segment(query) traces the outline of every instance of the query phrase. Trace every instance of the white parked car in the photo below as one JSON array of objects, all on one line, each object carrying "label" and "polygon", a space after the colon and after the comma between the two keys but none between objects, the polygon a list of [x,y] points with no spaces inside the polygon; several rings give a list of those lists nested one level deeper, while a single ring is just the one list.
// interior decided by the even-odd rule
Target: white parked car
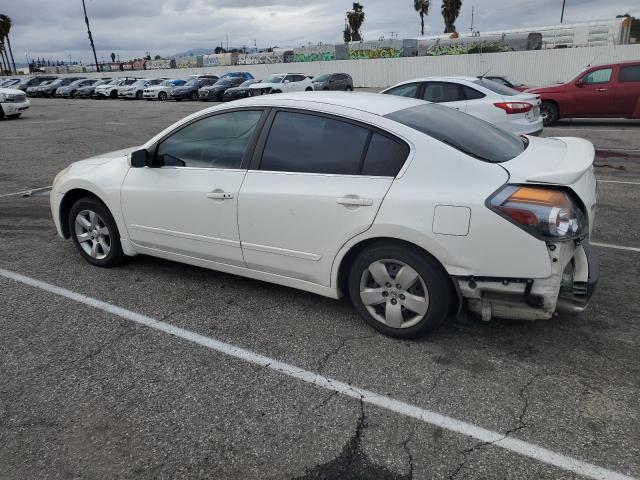
[{"label": "white parked car", "polygon": [[144,89],[143,93],[143,97],[148,100],[158,99],[159,100],[167,100],[170,94],[171,90],[178,86],[184,85],[187,81],[179,79],[175,79],[173,80],[165,80],[160,83],[161,84],[150,86]]},{"label": "white parked car", "polygon": [[581,311],[586,305],[596,284],[598,268],[588,242],[594,219],[596,192],[593,144],[578,138],[531,138],[514,135],[467,114],[420,100],[368,93],[318,92],[253,97],[201,110],[172,125],[141,146],[101,155],[71,164],[54,178],[50,204],[59,236],[71,238],[82,256],[93,265],[108,267],[120,264],[127,256],[146,254],[297,288],[333,298],[348,295],[360,315],[375,328],[388,335],[407,338],[424,335],[440,325],[459,302],[488,320],[491,316],[530,320],[551,318],[556,311]]},{"label": "white parked car", "polygon": [[543,128],[543,121],[540,115],[540,100],[538,95],[519,92],[506,86],[485,78],[471,77],[430,77],[403,82],[380,92],[382,93],[421,99],[446,106],[480,118],[510,132],[521,135],[539,135]]},{"label": "white parked car", "polygon": [[163,78],[148,78],[140,79],[128,85],[122,85],[118,87],[118,98],[131,99],[135,99],[139,100],[143,99],[143,94],[144,90],[150,87],[158,85],[168,79],[165,77]]},{"label": "white parked car", "polygon": [[137,78],[121,77],[122,78],[117,78],[106,84],[101,85],[97,86],[94,92],[95,99],[108,98],[114,99],[118,98],[119,87],[127,86],[132,84],[138,80]]},{"label": "white parked car", "polygon": [[11,119],[17,118],[30,107],[30,102],[26,97],[25,91],[11,88],[0,88],[0,119],[5,117]]},{"label": "white parked car", "polygon": [[284,73],[280,74],[274,74],[270,75],[262,81],[249,86],[250,91],[254,96],[257,95],[272,93],[286,93],[306,91],[314,91],[314,86],[313,81],[304,74],[294,73]]}]

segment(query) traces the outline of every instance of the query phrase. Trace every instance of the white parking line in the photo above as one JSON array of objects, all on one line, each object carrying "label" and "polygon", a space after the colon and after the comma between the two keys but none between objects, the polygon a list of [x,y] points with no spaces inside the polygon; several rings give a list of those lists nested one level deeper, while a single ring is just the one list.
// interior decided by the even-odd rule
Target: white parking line
[{"label": "white parking line", "polygon": [[53,186],[48,186],[46,187],[42,187],[15,192],[7,194],[4,194],[0,195],[0,198],[12,196],[23,195],[30,195],[36,192],[46,191],[51,189],[52,187]]},{"label": "white parking line", "polygon": [[297,379],[362,401],[408,417],[480,440],[529,458],[593,479],[604,480],[638,480],[630,476],[600,467],[553,451],[546,448],[431,411],[367,390],[356,387],[277,360],[243,348],[208,337],[96,299],[7,270],[0,269],[0,276],[55,294],[109,313],[125,319],[174,336],[250,363],[259,365]]},{"label": "white parking line", "polygon": [[621,184],[636,185],[640,185],[640,182],[622,181],[606,180],[602,180],[598,179],[598,183],[604,183]]},{"label": "white parking line", "polygon": [[590,245],[598,247],[615,249],[628,251],[639,252],[640,252],[640,248],[635,247],[623,246],[609,244],[594,242],[589,242]]}]

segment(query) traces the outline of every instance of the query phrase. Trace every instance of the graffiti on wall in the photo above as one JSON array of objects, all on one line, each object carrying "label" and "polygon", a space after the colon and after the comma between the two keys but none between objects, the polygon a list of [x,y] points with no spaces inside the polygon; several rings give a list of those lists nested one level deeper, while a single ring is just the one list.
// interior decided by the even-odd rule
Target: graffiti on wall
[{"label": "graffiti on wall", "polygon": [[498,43],[487,43],[483,44],[475,43],[464,44],[458,43],[460,44],[440,45],[434,45],[427,47],[425,55],[430,56],[456,55],[484,53],[507,52],[512,50],[508,46]]},{"label": "graffiti on wall", "polygon": [[238,58],[238,64],[243,65],[274,64],[279,63],[291,63],[293,60],[293,50],[277,50],[270,52],[264,52],[248,54],[240,54]]},{"label": "graffiti on wall", "polygon": [[383,48],[363,49],[356,49],[350,50],[349,55],[351,60],[371,59],[388,58],[397,58],[401,57],[402,52],[394,47],[381,47]]}]

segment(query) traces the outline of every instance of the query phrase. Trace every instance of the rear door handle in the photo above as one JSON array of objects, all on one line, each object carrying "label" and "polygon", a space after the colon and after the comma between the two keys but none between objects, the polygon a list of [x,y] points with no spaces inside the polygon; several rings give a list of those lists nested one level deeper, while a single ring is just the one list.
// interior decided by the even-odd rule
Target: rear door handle
[{"label": "rear door handle", "polygon": [[217,199],[221,200],[232,199],[234,198],[234,194],[230,192],[225,192],[221,190],[214,190],[214,191],[207,193],[207,197],[211,199]]},{"label": "rear door handle", "polygon": [[373,206],[373,200],[371,199],[355,197],[342,197],[335,200],[339,204],[347,206]]}]

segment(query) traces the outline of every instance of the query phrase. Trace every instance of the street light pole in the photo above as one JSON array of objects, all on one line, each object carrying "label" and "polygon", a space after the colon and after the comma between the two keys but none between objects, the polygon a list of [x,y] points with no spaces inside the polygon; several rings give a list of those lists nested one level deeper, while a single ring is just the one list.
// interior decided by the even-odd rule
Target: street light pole
[{"label": "street light pole", "polygon": [[89,22],[86,10],[85,1],[86,0],[82,0],[83,9],[85,18],[85,22],[87,26],[88,35],[93,53],[96,69],[96,71],[100,71],[98,62],[95,48],[92,36],[89,25]]},{"label": "street light pole", "polygon": [[563,19],[564,15],[565,7],[566,0],[563,0],[562,7],[560,23],[563,23]]}]

